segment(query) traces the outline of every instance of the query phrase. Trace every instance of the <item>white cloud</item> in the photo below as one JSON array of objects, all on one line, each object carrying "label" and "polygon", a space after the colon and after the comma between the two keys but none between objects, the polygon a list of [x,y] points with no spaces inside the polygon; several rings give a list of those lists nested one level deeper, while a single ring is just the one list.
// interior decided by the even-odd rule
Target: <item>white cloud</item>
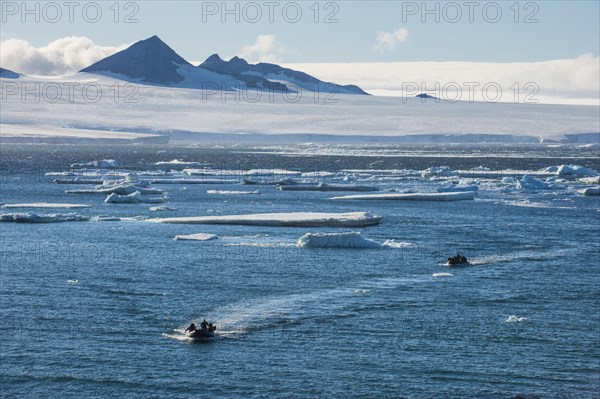
[{"label": "white cloud", "polygon": [[408,30],[404,28],[400,28],[393,32],[385,32],[381,31],[378,35],[373,50],[380,53],[384,53],[393,51],[396,47],[396,45],[407,40],[408,34]]},{"label": "white cloud", "polygon": [[239,55],[240,57],[245,59],[250,62],[267,62],[276,63],[281,62],[281,57],[288,53],[288,49],[282,42],[278,41],[275,35],[259,35],[255,43],[244,47],[240,50]]},{"label": "white cloud", "polygon": [[127,47],[127,45],[115,46],[98,46],[90,38],[70,36],[55,40],[44,46],[36,48],[26,41],[19,39],[10,39],[0,42],[0,66],[21,73],[35,75],[62,75],[76,72],[110,55]]},{"label": "white cloud", "polygon": [[[515,83],[518,83],[520,90],[519,102],[523,102],[526,95],[531,94],[532,89],[525,89],[525,85],[531,82],[540,89],[533,97],[541,103],[578,104],[599,105],[600,69],[600,57],[591,55],[583,55],[576,58],[524,63],[454,62],[400,62],[378,63],[331,63],[285,64],[286,67],[303,71],[326,81],[331,81],[341,84],[356,84],[371,94],[377,95],[401,97],[405,89],[414,83],[419,87],[424,84],[425,91],[440,98],[449,98],[444,96],[443,89],[446,84],[448,88],[454,82],[462,88],[462,101],[469,101],[469,85],[473,85],[474,100],[482,101],[483,86],[489,83],[497,83],[502,89],[501,102],[514,102]],[[436,92],[436,83],[440,89]]]}]

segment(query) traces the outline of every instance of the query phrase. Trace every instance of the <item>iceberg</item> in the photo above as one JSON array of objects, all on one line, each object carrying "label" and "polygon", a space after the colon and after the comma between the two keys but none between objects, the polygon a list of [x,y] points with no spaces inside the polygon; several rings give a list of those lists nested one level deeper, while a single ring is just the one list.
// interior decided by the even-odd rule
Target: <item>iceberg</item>
[{"label": "iceberg", "polygon": [[135,191],[134,193],[127,195],[121,195],[114,193],[110,194],[105,200],[104,202],[107,203],[139,203],[140,201],[140,197],[141,193],[139,191]]},{"label": "iceberg", "polygon": [[422,177],[448,177],[453,175],[456,173],[448,166],[441,166],[439,167],[432,167],[428,168],[422,172]]},{"label": "iceberg", "polygon": [[78,204],[56,203],[15,203],[13,204],[4,204],[0,207],[5,208],[67,208],[65,209],[74,208],[87,208],[91,205],[82,204]]},{"label": "iceberg", "polygon": [[207,241],[214,240],[219,238],[217,235],[204,233],[195,233],[197,234],[183,235],[176,235],[174,239],[175,240],[181,240],[200,241]]},{"label": "iceberg", "polygon": [[256,214],[231,215],[215,216],[204,216],[149,219],[150,221],[160,223],[187,224],[212,224],[243,225],[293,227],[364,227],[378,224],[381,220],[381,216],[366,212],[338,213],[296,212],[298,213],[278,213]]},{"label": "iceberg", "polygon": [[598,176],[598,172],[592,169],[585,167],[577,165],[560,165],[555,173],[559,176]]},{"label": "iceberg", "polygon": [[592,188],[588,188],[577,191],[584,196],[600,196],[600,187],[596,187]]},{"label": "iceberg", "polygon": [[307,233],[298,240],[297,246],[301,247],[320,248],[382,248],[384,244],[362,237],[360,232],[346,232],[344,233]]},{"label": "iceberg", "polygon": [[73,213],[59,214],[61,213],[51,214],[38,214],[29,212],[31,213],[14,213],[0,214],[0,222],[27,223],[53,223],[58,222],[81,221],[89,221],[89,217]]},{"label": "iceberg", "polygon": [[403,193],[381,194],[350,195],[344,196],[332,197],[333,200],[402,200],[425,201],[450,201],[473,200],[475,197],[475,192],[471,191],[467,191],[465,192],[433,193]]},{"label": "iceberg", "polygon": [[375,187],[347,184],[333,184],[319,183],[321,184],[311,185],[306,184],[298,185],[286,185],[278,186],[276,190],[287,191],[363,191],[378,191],[379,189]]},{"label": "iceberg", "polygon": [[550,189],[550,185],[546,183],[536,179],[530,175],[524,175],[521,180],[517,181],[516,188],[518,189],[537,190]]}]

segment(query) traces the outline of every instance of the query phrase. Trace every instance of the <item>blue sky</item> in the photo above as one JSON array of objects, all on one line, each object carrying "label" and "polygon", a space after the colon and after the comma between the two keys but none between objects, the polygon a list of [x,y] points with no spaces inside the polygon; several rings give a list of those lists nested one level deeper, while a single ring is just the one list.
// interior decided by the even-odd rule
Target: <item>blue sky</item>
[{"label": "blue sky", "polygon": [[[133,42],[157,34],[187,60],[202,60],[214,53],[231,56],[241,53],[243,48],[255,44],[259,35],[269,35],[274,40],[270,48],[277,52],[276,59],[283,62],[380,62],[403,61],[450,61],[528,62],[576,57],[583,54],[598,56],[600,7],[598,1],[551,1],[519,2],[515,8],[515,1],[473,2],[473,22],[469,21],[469,9],[464,2],[428,2],[426,8],[433,9],[437,6],[439,11],[423,16],[422,2],[382,1],[343,1],[318,3],[319,23],[314,22],[314,1],[275,1],[272,23],[268,17],[269,7],[262,1],[256,1],[263,15],[258,22],[252,23],[245,17],[254,18],[256,7],[245,6],[248,2],[238,2],[240,22],[236,23],[234,14],[222,15],[221,2],[179,1],[136,1],[125,10],[127,2],[120,2],[119,23],[114,22],[113,1],[99,2],[103,14],[98,23],[87,22],[82,16],[82,7],[90,2],[80,2],[81,7],[75,9],[73,22],[69,22],[66,8],[61,9],[63,16],[57,23],[48,23],[40,10],[40,23],[35,23],[33,14],[27,15],[20,9],[13,15],[15,5],[20,8],[21,2],[2,1],[3,19],[1,26],[2,40],[15,38],[27,40],[32,46],[39,47],[66,36],[88,36],[98,45],[114,46]],[[122,23],[125,16],[134,10],[137,23]],[[287,22],[295,17],[296,4],[300,5],[302,16],[297,23]],[[339,22],[325,23],[324,19],[331,11]],[[532,13],[537,22],[524,24],[525,17]],[[515,9],[519,8],[519,22],[515,22]],[[45,10],[52,19],[55,11],[49,8]],[[497,4],[503,15],[496,17]],[[285,6],[289,12],[286,17],[282,11]],[[234,8],[236,2],[230,2],[227,7]],[[463,14],[457,19],[457,9]],[[228,18],[224,24],[221,20],[222,16]],[[498,19],[496,24],[488,21]],[[217,13],[208,15],[209,10]],[[203,8],[206,12],[203,22]]]}]

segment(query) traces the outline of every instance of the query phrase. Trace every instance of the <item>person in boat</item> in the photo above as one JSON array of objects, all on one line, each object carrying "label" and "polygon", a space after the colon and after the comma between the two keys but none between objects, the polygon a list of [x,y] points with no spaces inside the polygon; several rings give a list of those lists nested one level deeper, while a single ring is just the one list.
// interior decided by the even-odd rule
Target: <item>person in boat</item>
[{"label": "person in boat", "polygon": [[193,322],[186,328],[185,333],[190,332],[192,333],[196,331],[196,327],[194,323]]},{"label": "person in boat", "polygon": [[207,330],[209,325],[208,322],[204,319],[202,323],[201,324],[201,328],[204,332],[205,331]]},{"label": "person in boat", "polygon": [[214,332],[217,328],[216,326],[211,323],[209,323],[208,326],[208,331],[210,332]]}]

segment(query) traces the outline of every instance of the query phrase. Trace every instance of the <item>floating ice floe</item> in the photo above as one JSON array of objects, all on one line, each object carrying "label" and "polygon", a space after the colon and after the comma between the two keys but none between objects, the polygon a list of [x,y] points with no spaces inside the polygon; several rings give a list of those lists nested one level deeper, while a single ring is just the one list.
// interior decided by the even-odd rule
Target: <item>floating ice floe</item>
[{"label": "floating ice floe", "polygon": [[600,187],[595,187],[593,188],[587,188],[577,191],[581,194],[585,196],[600,196]]},{"label": "floating ice floe", "polygon": [[516,188],[519,189],[534,190],[538,190],[551,189],[550,185],[546,183],[536,179],[530,175],[524,175],[521,180],[517,181]]},{"label": "floating ice floe", "polygon": [[439,167],[432,167],[428,168],[422,172],[422,176],[425,177],[446,177],[451,176],[455,174],[453,170],[448,166],[441,166]]},{"label": "floating ice floe", "polygon": [[181,224],[217,224],[240,225],[277,226],[310,227],[361,227],[375,225],[380,222],[381,216],[365,212],[343,213],[328,213],[298,212],[296,213],[278,213],[256,214],[211,216],[182,217],[172,218],[164,218],[150,219],[151,222]]},{"label": "floating ice floe", "polygon": [[118,168],[119,166],[118,162],[114,160],[110,159],[104,159],[102,160],[94,161],[86,163],[76,163],[71,165],[71,168],[94,167],[97,168],[107,169],[111,169]]},{"label": "floating ice floe", "polygon": [[508,319],[504,322],[511,323],[524,322],[528,321],[528,318],[526,317],[520,317],[513,315],[512,315],[508,317]]},{"label": "floating ice floe", "polygon": [[95,179],[84,179],[77,177],[73,179],[54,179],[53,182],[57,184],[93,184],[98,185],[103,184],[103,180]]},{"label": "floating ice floe", "polygon": [[331,184],[321,183],[312,185],[308,184],[296,185],[286,185],[278,186],[276,190],[289,191],[359,191],[363,192],[368,191],[378,191],[379,189],[375,187],[366,186],[349,184]]},{"label": "floating ice floe", "polygon": [[177,209],[172,207],[166,206],[156,206],[148,208],[150,209],[148,210],[152,212],[165,211],[176,211]]},{"label": "floating ice floe", "polygon": [[14,204],[4,204],[0,207],[5,208],[63,208],[67,209],[72,208],[87,208],[91,205],[81,204],[54,203],[16,203]]},{"label": "floating ice floe", "polygon": [[129,195],[138,192],[141,194],[162,194],[164,191],[154,188],[148,188],[138,184],[120,184],[118,185],[106,185],[109,187],[101,186],[94,189],[82,189],[66,190],[65,193],[72,194],[104,194],[108,195],[112,194],[125,195]]},{"label": "floating ice floe", "polygon": [[451,185],[453,186],[445,187],[441,187],[437,188],[437,192],[439,193],[458,192],[464,192],[473,191],[475,192],[479,190],[479,187],[471,185],[469,186],[461,186]]},{"label": "floating ice floe", "polygon": [[475,197],[475,192],[471,191],[465,192],[435,193],[410,193],[404,194],[400,193],[386,194],[376,194],[352,195],[333,197],[330,199],[337,200],[402,200],[425,201],[450,201],[473,200]]},{"label": "floating ice floe", "polygon": [[559,176],[598,176],[598,172],[592,169],[585,167],[577,165],[560,165],[555,173]]},{"label": "floating ice floe", "polygon": [[150,184],[233,184],[238,183],[235,181],[229,181],[221,179],[215,179],[213,178],[209,179],[179,178],[173,178],[171,179],[154,179],[150,180]]},{"label": "floating ice floe", "polygon": [[295,185],[299,182],[291,178],[287,178],[275,180],[255,180],[246,178],[242,180],[242,184],[251,185],[275,185],[279,186],[288,185]]},{"label": "floating ice floe", "polygon": [[596,176],[594,177],[586,177],[577,179],[578,182],[585,184],[600,184],[600,176]]},{"label": "floating ice floe", "polygon": [[128,195],[121,195],[114,193],[110,194],[104,201],[106,203],[164,203],[167,199],[163,197],[145,198],[141,198],[141,194],[138,190]]},{"label": "floating ice floe", "polygon": [[176,235],[174,239],[175,240],[180,240],[199,241],[206,241],[215,240],[219,238],[217,235],[204,233],[195,233],[197,234],[183,235]]},{"label": "floating ice floe", "polygon": [[307,233],[298,240],[297,245],[301,247],[320,248],[380,248],[384,246],[381,243],[362,237],[359,232],[346,232],[344,233]]},{"label": "floating ice floe", "polygon": [[200,162],[194,162],[180,161],[176,159],[175,159],[171,161],[160,161],[155,163],[155,165],[159,166],[174,167],[180,167],[187,168],[198,167],[202,166]]},{"label": "floating ice floe", "polygon": [[74,213],[56,214],[39,214],[28,212],[30,213],[12,213],[0,214],[0,222],[29,223],[53,223],[58,222],[81,221],[87,221],[91,218]]},{"label": "floating ice floe", "polygon": [[216,195],[249,195],[258,194],[262,193],[258,190],[250,191],[234,191],[214,190],[209,190],[208,189],[207,194]]}]

